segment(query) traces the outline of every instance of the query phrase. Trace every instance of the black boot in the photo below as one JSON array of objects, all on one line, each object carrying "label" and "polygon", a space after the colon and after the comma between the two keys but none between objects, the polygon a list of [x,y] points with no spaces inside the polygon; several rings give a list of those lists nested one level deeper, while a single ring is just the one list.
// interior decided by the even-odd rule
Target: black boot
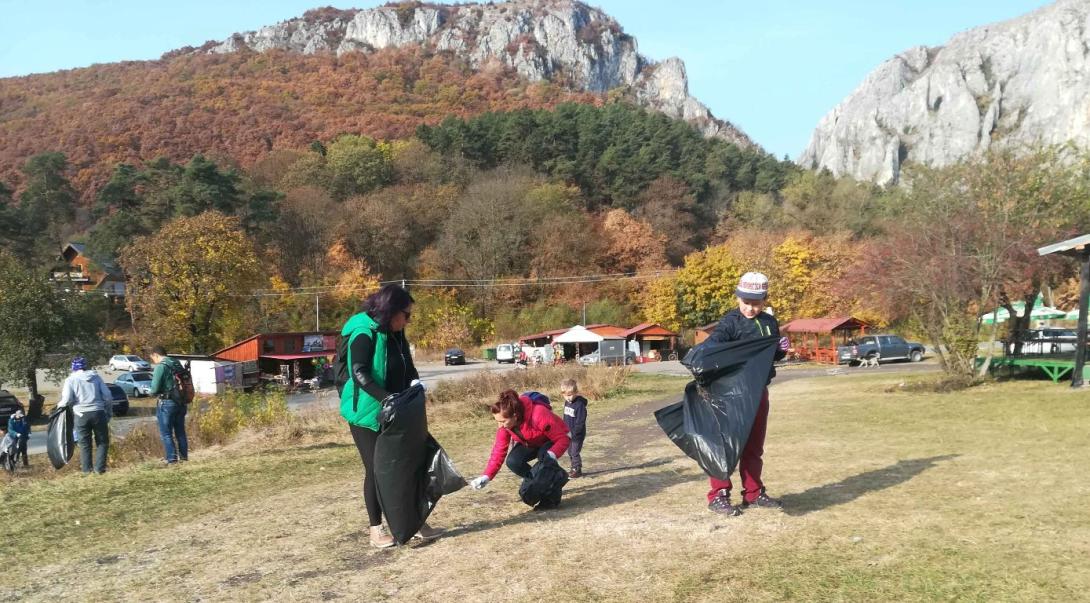
[{"label": "black boot", "polygon": [[[759,494],[756,499],[751,502],[743,500],[742,506],[743,509],[748,509],[749,507],[753,507],[773,509],[782,509],[783,505],[779,499],[775,499],[767,495],[764,487],[762,487]],[[745,493],[743,490],[743,499],[745,498]]]},{"label": "black boot", "polygon": [[709,503],[708,508],[712,512],[732,517],[741,515],[741,509],[730,502],[730,490],[723,489],[719,491],[718,495]]}]

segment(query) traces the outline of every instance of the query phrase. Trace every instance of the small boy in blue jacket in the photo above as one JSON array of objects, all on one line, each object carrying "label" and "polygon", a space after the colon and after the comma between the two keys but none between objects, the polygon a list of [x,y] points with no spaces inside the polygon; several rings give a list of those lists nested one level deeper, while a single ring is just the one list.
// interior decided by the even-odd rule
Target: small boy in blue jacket
[{"label": "small boy in blue jacket", "polygon": [[18,410],[8,418],[7,430],[16,443],[16,460],[20,455],[23,460],[23,466],[27,468],[28,464],[27,445],[31,431],[31,427],[22,410]]},{"label": "small boy in blue jacket", "polygon": [[564,420],[570,433],[571,441],[568,451],[571,461],[571,469],[569,473],[569,478],[578,478],[582,476],[582,468],[581,451],[586,434],[587,400],[578,394],[577,382],[573,379],[566,379],[561,382],[561,391],[565,401],[564,410]]}]

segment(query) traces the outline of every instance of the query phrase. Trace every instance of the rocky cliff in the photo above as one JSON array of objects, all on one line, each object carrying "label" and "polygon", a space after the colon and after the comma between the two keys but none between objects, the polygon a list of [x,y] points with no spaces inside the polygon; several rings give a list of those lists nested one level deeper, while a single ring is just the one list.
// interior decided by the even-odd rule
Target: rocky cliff
[{"label": "rocky cliff", "polygon": [[984,152],[995,144],[1016,148],[1028,145],[1074,143],[1084,148],[1090,146],[1090,25],[1090,3],[1085,0],[1062,0],[1011,21],[980,27],[954,36],[944,47],[915,47],[891,58],[872,72],[854,92],[822,119],[798,162],[807,168],[827,168],[836,174],[884,183],[896,182],[906,160],[941,167]]},{"label": "rocky cliff", "polygon": [[517,0],[505,3],[442,5],[413,2],[363,10],[319,9],[293,20],[234,35],[225,41],[207,44],[196,52],[227,53],[248,49],[259,52],[276,48],[308,54],[362,52],[417,44],[438,51],[449,51],[468,59],[476,69],[495,61],[512,68],[531,81],[547,80],[563,82],[577,89],[600,93],[622,88],[641,103],[670,116],[687,120],[708,136],[721,137],[747,147],[754,143],[734,125],[714,117],[704,105],[689,95],[685,68],[681,59],[673,58],[657,63],[640,56],[635,39],[624,33],[616,21],[601,11],[572,0]]}]

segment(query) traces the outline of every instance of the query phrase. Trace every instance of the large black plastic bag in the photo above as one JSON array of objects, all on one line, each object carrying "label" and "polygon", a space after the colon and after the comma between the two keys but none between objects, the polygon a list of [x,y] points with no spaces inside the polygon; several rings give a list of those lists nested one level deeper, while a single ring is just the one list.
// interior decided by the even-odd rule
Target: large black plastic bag
[{"label": "large black plastic bag", "polygon": [[690,349],[681,362],[701,385],[706,385],[722,376],[734,373],[764,351],[768,350],[768,358],[757,363],[751,368],[758,372],[763,370],[762,387],[767,383],[767,379],[772,367],[772,361],[779,339],[774,336],[728,342],[713,342],[707,341]]},{"label": "large black plastic bag", "polygon": [[464,486],[465,482],[437,442],[428,433],[423,387],[416,386],[385,400],[379,418],[381,430],[376,442],[374,472],[379,500],[391,534],[397,542],[403,544],[419,531],[441,496],[454,492]]},{"label": "large black plastic bag", "polygon": [[47,434],[47,453],[50,461],[55,469],[61,469],[71,460],[74,450],[73,430],[74,426],[73,413],[70,406],[54,409],[50,416]]},{"label": "large black plastic bag", "polygon": [[709,476],[724,480],[729,479],[737,464],[750,432],[767,383],[778,341],[775,336],[724,343],[705,343],[693,349],[685,356],[685,364],[698,380],[686,384],[683,400],[655,412],[656,420],[666,434],[685,454],[694,459]]},{"label": "large black plastic bag", "polygon": [[543,448],[538,453],[538,462],[532,467],[530,477],[524,478],[519,490],[520,497],[524,503],[532,507],[539,504],[550,507],[555,507],[561,503],[562,489],[569,479],[567,474],[552,457],[547,454],[547,449]]}]

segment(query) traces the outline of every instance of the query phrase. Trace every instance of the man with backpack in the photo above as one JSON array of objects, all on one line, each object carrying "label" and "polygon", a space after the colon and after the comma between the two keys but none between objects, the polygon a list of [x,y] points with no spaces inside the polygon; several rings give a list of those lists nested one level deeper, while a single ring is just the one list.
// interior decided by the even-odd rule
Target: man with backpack
[{"label": "man with backpack", "polygon": [[156,365],[152,379],[151,394],[158,397],[156,417],[164,449],[164,460],[170,466],[179,460],[188,461],[188,444],[185,427],[185,421],[187,410],[192,394],[192,382],[189,371],[182,366],[180,362],[167,356],[165,348],[161,345],[153,348],[150,357]]}]

